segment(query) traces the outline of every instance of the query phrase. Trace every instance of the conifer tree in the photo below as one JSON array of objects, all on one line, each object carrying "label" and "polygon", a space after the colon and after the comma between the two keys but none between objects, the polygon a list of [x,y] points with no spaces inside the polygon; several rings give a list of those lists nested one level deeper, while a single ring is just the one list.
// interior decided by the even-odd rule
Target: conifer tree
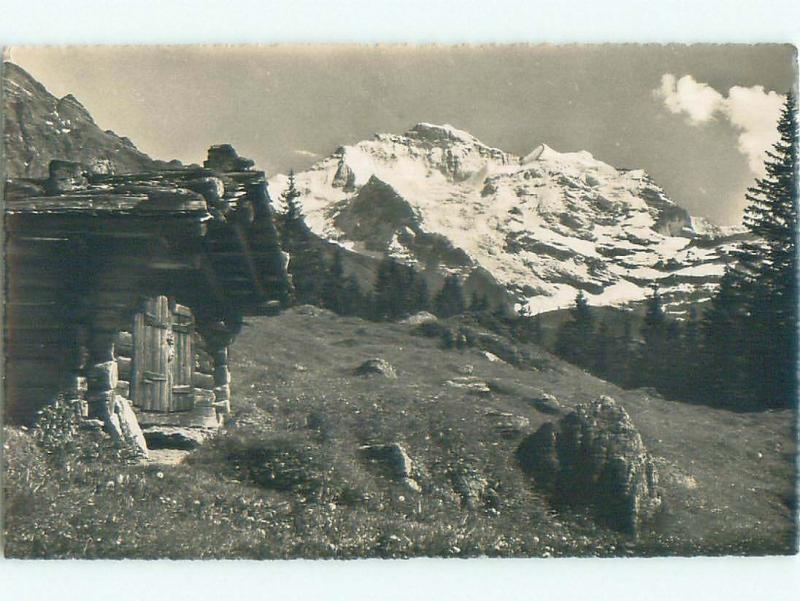
[{"label": "conifer tree", "polygon": [[443,286],[437,294],[434,300],[434,311],[440,317],[446,318],[463,313],[466,308],[466,303],[462,286],[459,277],[455,274],[451,274],[446,277]]},{"label": "conifer tree", "polygon": [[390,257],[386,256],[379,263],[373,288],[373,314],[376,319],[381,320],[391,319],[393,315],[396,301],[394,297],[396,293],[396,264]]},{"label": "conifer tree", "polygon": [[413,313],[428,310],[430,305],[430,298],[428,286],[424,276],[412,268],[411,268],[415,276],[410,287],[411,289],[411,300],[409,313]]},{"label": "conifer tree", "polygon": [[297,303],[320,304],[322,287],[325,273],[324,259],[311,231],[305,223],[298,200],[302,194],[297,188],[294,174],[292,170],[289,175],[288,186],[281,196],[286,203],[287,209],[282,221],[282,245],[285,251],[289,253],[290,258],[288,267],[294,288],[294,299]]},{"label": "conifer tree", "polygon": [[322,305],[338,314],[345,314],[345,280],[343,262],[343,252],[341,248],[337,247],[334,254],[333,260],[325,276],[321,292]]},{"label": "conifer tree", "polygon": [[797,224],[797,109],[794,96],[789,94],[778,125],[779,139],[767,155],[764,178],[759,178],[746,196],[749,202],[743,222],[762,243],[756,251],[746,245],[739,257],[740,263],[745,263],[751,278],[748,282],[751,290],[747,309],[749,325],[746,329],[749,336],[749,381],[757,386],[752,390],[753,400],[760,405],[788,405],[796,403],[797,324],[797,265],[796,246]]},{"label": "conifer tree", "polygon": [[652,292],[646,302],[646,309],[641,330],[643,342],[640,348],[637,375],[639,379],[638,384],[652,386],[664,392],[664,388],[668,381],[668,364],[675,359],[669,344],[676,336],[676,330],[671,327],[664,311],[657,283],[652,288]]},{"label": "conifer tree", "polygon": [[595,331],[594,318],[588,304],[585,294],[581,290],[576,297],[574,306],[570,310],[570,316],[559,328],[557,335],[555,349],[556,353],[566,360],[588,369],[592,366],[594,354],[593,344]]},{"label": "conifer tree", "polygon": [[717,402],[734,407],[794,405],[797,401],[796,365],[797,361],[797,268],[796,245],[797,221],[797,110],[795,98],[789,94],[778,124],[779,140],[767,154],[764,178],[758,178],[746,195],[748,204],[743,221],[755,238],[754,242],[743,243],[725,273],[704,322],[704,355],[710,368],[706,390]]}]

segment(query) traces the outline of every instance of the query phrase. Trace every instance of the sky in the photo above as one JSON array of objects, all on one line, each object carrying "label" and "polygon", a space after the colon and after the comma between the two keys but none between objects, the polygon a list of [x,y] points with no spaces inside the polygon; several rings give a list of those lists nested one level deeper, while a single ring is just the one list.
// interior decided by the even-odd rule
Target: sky
[{"label": "sky", "polygon": [[157,159],[201,162],[209,145],[228,142],[270,174],[303,169],[340,146],[369,138],[376,132],[402,133],[418,122],[447,123],[471,133],[486,144],[523,156],[542,142],[561,152],[587,150],[597,158],[618,167],[645,169],[676,203],[719,224],[740,223],[746,190],[763,171],[763,154],[776,139],[775,125],[786,94],[796,86],[795,50],[789,45],[630,45],[358,46],[316,46],[16,47],[9,50],[9,59],[28,71],[58,97],[71,92],[90,112],[101,127],[129,137],[143,151]]}]

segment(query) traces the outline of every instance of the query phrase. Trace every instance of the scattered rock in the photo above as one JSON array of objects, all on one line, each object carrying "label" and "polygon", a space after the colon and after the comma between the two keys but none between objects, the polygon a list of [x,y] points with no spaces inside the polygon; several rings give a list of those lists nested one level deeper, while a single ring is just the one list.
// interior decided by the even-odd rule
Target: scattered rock
[{"label": "scattered rock", "polygon": [[355,375],[360,376],[369,376],[378,375],[384,377],[394,379],[398,377],[393,366],[383,359],[379,358],[373,358],[365,361],[358,367],[354,371]]},{"label": "scattered rock", "polygon": [[211,431],[203,428],[190,427],[162,426],[150,426],[144,429],[144,435],[150,449],[166,449],[189,450],[195,449],[204,443],[211,435]]},{"label": "scattered rock", "polygon": [[404,319],[399,322],[403,324],[416,326],[429,323],[434,323],[438,321],[438,318],[434,315],[426,311],[421,311]]},{"label": "scattered rock", "polygon": [[481,355],[489,361],[493,363],[506,363],[501,358],[494,354],[488,351],[481,351]]},{"label": "scattered rock", "polygon": [[488,383],[472,376],[464,376],[445,381],[445,385],[455,388],[463,389],[472,394],[483,395],[487,395],[491,394],[491,389]]},{"label": "scattered rock", "polygon": [[113,403],[104,420],[105,427],[116,443],[130,448],[143,457],[148,457],[148,446],[133,409],[127,399],[119,395],[114,395]]},{"label": "scattered rock", "polygon": [[643,524],[652,519],[661,504],[656,466],[626,411],[611,398],[603,396],[599,400],[578,406],[555,425],[551,423],[544,424],[537,432],[525,438],[517,449],[517,458],[521,466],[560,504],[590,506],[598,518],[616,529],[637,535]]},{"label": "scattered rock", "polygon": [[315,316],[334,315],[331,311],[314,305],[306,304],[304,305],[300,305],[293,308],[293,312],[300,315]]},{"label": "scattered rock", "polygon": [[531,399],[530,402],[534,407],[534,408],[543,413],[553,415],[562,413],[563,407],[556,397],[550,394],[544,393],[540,397]]},{"label": "scattered rock", "polygon": [[499,496],[490,482],[473,467],[462,467],[451,471],[451,479],[454,491],[460,496],[463,508],[472,510],[482,508],[494,510],[498,509],[500,502]]},{"label": "scattered rock", "polygon": [[391,443],[361,446],[359,449],[366,459],[379,465],[387,477],[403,483],[411,489],[420,492],[421,488],[417,481],[412,477],[414,470],[414,465],[413,461],[402,445],[396,442]]},{"label": "scattered rock", "polygon": [[103,430],[103,421],[96,419],[84,418],[79,421],[78,425],[81,430],[91,431],[95,431],[95,432]]},{"label": "scattered rock", "polygon": [[493,422],[495,430],[502,436],[506,438],[513,438],[518,436],[530,426],[530,422],[528,418],[510,413],[492,409],[485,411],[484,416],[488,418]]}]

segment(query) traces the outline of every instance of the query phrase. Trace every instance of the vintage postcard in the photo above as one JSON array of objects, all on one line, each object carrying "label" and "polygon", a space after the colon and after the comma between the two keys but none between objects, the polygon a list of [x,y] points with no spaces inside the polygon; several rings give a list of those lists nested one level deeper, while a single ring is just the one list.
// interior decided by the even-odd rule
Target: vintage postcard
[{"label": "vintage postcard", "polygon": [[730,45],[259,46],[20,46],[6,48],[2,65],[4,265],[3,552],[7,558],[268,559],[615,557],[796,554],[797,550],[797,54],[793,45]]}]

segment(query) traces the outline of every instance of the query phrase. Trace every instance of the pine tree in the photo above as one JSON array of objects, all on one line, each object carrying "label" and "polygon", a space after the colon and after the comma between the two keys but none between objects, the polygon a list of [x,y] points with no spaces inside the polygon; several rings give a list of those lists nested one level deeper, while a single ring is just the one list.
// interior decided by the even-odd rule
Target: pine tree
[{"label": "pine tree", "polygon": [[594,339],[594,355],[592,359],[592,372],[599,376],[607,379],[611,369],[613,337],[607,323],[604,319],[598,327]]},{"label": "pine tree", "polygon": [[346,315],[367,316],[368,305],[357,279],[354,275],[350,275],[345,278],[342,294],[342,313]]},{"label": "pine tree", "polygon": [[701,326],[696,307],[692,305],[689,309],[688,316],[683,324],[680,336],[680,350],[676,360],[677,364],[676,371],[678,375],[675,388],[675,393],[678,398],[686,400],[694,400],[696,391],[702,376],[701,362],[702,358],[700,353],[701,343]]},{"label": "pine tree", "polygon": [[416,276],[413,281],[411,287],[411,300],[409,313],[415,313],[428,310],[430,305],[430,298],[428,286],[424,276],[412,269]]},{"label": "pine tree", "polygon": [[293,170],[289,175],[288,187],[281,195],[287,206],[287,210],[283,217],[281,230],[282,236],[282,245],[285,251],[289,253],[290,258],[288,267],[294,288],[294,299],[296,303],[321,304],[322,300],[322,288],[325,277],[325,267],[323,255],[314,236],[304,221],[298,200],[302,193],[297,189]]},{"label": "pine tree", "polygon": [[570,310],[570,317],[561,324],[557,333],[555,349],[556,353],[566,360],[588,369],[592,366],[594,359],[594,341],[595,331],[594,318],[588,304],[585,294],[581,290],[576,297],[574,306]]},{"label": "pine tree", "polygon": [[797,361],[797,266],[796,247],[797,215],[797,123],[795,98],[789,94],[778,125],[779,140],[767,154],[765,177],[756,179],[755,185],[748,190],[744,222],[756,240],[742,244],[728,267],[704,321],[704,356],[709,364],[707,391],[716,402],[733,407],[794,405],[797,401],[796,365]]},{"label": "pine tree", "polygon": [[752,392],[755,401],[760,405],[791,405],[796,403],[797,323],[797,267],[796,246],[797,224],[797,109],[794,96],[789,94],[778,125],[779,140],[767,154],[764,178],[759,178],[746,196],[749,203],[744,216],[744,224],[762,242],[754,253],[753,247],[745,247],[738,258],[748,269],[751,292],[747,309],[749,325],[747,329],[750,344],[749,369],[750,382],[756,385]]},{"label": "pine tree", "polygon": [[712,299],[702,324],[702,343],[701,354],[705,374],[705,378],[698,378],[695,398],[700,402],[716,405],[725,405],[740,404],[744,390],[747,385],[747,372],[743,350],[745,338],[743,327],[746,317],[746,311],[742,293],[742,280],[735,269],[728,268],[720,281],[718,290]]},{"label": "pine tree", "polygon": [[327,271],[321,292],[321,297],[322,305],[338,314],[345,314],[345,281],[343,261],[343,252],[341,248],[337,247],[334,254],[333,261]]},{"label": "pine tree", "polygon": [[396,288],[395,282],[396,276],[396,264],[390,257],[386,256],[379,263],[373,288],[373,315],[375,319],[382,320],[391,319],[394,311]]},{"label": "pine tree", "polygon": [[544,330],[542,327],[542,316],[537,314],[532,317],[523,318],[528,322],[528,339],[535,344],[542,344],[544,341]]},{"label": "pine tree", "polygon": [[653,386],[663,392],[669,381],[668,369],[670,361],[674,361],[672,343],[677,336],[677,331],[669,322],[664,311],[657,283],[647,300],[641,331],[643,342],[640,348],[637,373],[639,385]]},{"label": "pine tree", "polygon": [[437,294],[434,300],[434,311],[440,317],[446,318],[463,313],[466,308],[466,303],[462,286],[459,277],[455,274],[451,274],[446,277],[443,286]]}]

